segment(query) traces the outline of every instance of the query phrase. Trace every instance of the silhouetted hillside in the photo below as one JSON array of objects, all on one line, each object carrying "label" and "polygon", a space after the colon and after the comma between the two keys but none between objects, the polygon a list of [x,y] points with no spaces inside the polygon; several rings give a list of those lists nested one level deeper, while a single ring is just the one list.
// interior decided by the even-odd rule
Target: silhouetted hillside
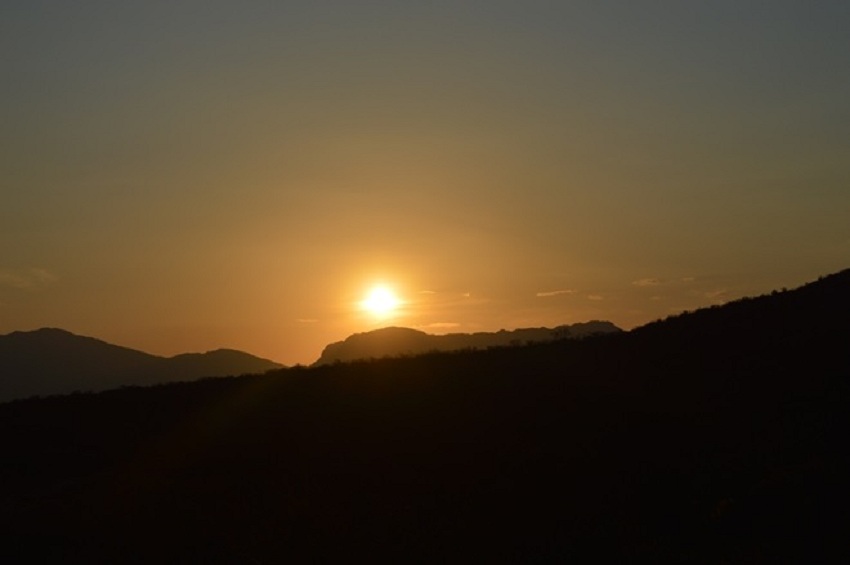
[{"label": "silhouetted hillside", "polygon": [[632,330],[630,340],[634,346],[641,349],[642,362],[661,363],[668,366],[692,366],[696,364],[703,368],[729,366],[752,371],[788,370],[787,364],[793,360],[795,370],[807,372],[845,362],[850,358],[846,351],[850,332],[850,270],[846,270],[793,290],[775,291],[768,295],[754,298],[746,298],[726,304],[679,315]]},{"label": "silhouetted hillside", "polygon": [[621,332],[619,328],[607,321],[592,321],[553,328],[523,328],[510,331],[502,330],[495,332],[481,332],[469,334],[459,333],[440,335],[434,335],[408,328],[390,327],[349,336],[346,340],[329,344],[314,365],[319,365],[363,359],[374,359],[404,355],[415,355],[437,351],[451,351],[522,345],[555,340],[586,337],[590,335]]},{"label": "silhouetted hillside", "polygon": [[202,353],[186,353],[159,361],[162,367],[157,374],[169,376],[169,380],[180,379],[185,375],[192,375],[196,377],[235,375],[263,373],[269,370],[283,368],[281,364],[240,351],[229,349],[220,349]]},{"label": "silhouetted hillside", "polygon": [[263,372],[271,369],[282,368],[280,364],[234,350],[221,350],[198,354],[187,354],[165,358],[110,344],[94,338],[79,336],[60,329],[46,328],[30,332],[14,332],[0,337],[0,402],[36,395],[65,394],[76,391],[98,391],[129,385],[145,385],[209,377]]},{"label": "silhouetted hillside", "polygon": [[0,443],[5,451],[0,473],[0,548],[4,562],[159,563],[400,562],[847,563],[847,548],[850,405],[850,331],[850,272],[846,271],[804,287],[676,317],[637,330],[583,339],[281,370],[262,375],[0,404]]}]

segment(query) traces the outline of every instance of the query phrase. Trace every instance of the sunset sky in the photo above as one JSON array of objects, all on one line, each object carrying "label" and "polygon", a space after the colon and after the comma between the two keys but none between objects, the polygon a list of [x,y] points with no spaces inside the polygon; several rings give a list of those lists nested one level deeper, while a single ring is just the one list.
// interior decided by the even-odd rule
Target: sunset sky
[{"label": "sunset sky", "polygon": [[[850,266],[850,6],[848,1],[470,1],[80,1],[3,0],[0,14],[0,333],[50,326],[162,355],[231,347],[289,364],[315,362],[324,344],[385,325],[402,325],[436,333],[486,331],[606,319],[626,329],[677,312],[807,282]],[[359,308],[377,283],[392,289],[401,304],[381,318]]]}]

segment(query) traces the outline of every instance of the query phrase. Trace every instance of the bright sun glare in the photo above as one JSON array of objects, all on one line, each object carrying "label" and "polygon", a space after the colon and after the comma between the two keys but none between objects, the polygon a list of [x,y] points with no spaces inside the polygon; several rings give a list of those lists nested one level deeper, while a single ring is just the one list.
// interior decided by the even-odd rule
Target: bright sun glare
[{"label": "bright sun glare", "polygon": [[398,307],[401,303],[392,289],[385,286],[376,286],[370,290],[366,297],[360,304],[362,308],[371,314],[376,317],[386,317],[392,314]]}]

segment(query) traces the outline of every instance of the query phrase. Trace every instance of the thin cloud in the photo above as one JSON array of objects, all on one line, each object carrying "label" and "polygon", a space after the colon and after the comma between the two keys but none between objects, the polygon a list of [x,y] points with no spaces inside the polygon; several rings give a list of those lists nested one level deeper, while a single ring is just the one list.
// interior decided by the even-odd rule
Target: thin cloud
[{"label": "thin cloud", "polygon": [[3,271],[0,274],[0,285],[15,288],[21,289],[29,287],[28,281],[22,276],[13,272]]},{"label": "thin cloud", "polygon": [[653,287],[665,285],[673,285],[679,283],[691,283],[695,281],[695,277],[684,277],[677,279],[671,279],[665,280],[653,277],[648,277],[632,281],[632,286],[643,287]]},{"label": "thin cloud", "polygon": [[594,294],[589,294],[591,295],[587,295],[587,299],[593,301],[601,301],[605,299],[602,295]]},{"label": "thin cloud", "polygon": [[436,292],[431,290],[423,290],[419,291],[419,294],[428,295],[432,295],[436,294]]},{"label": "thin cloud", "polygon": [[38,268],[30,268],[28,269],[6,269],[0,270],[0,286],[10,287],[15,289],[28,290],[40,288],[47,286],[56,281],[56,276],[44,269]]},{"label": "thin cloud", "polygon": [[295,320],[297,321],[295,322],[309,324],[320,322],[319,321],[318,319],[308,318],[300,318]]},{"label": "thin cloud", "polygon": [[576,291],[571,289],[560,289],[558,290],[537,292],[536,295],[538,297],[550,297],[554,296],[563,295],[575,294]]},{"label": "thin cloud", "polygon": [[460,324],[455,322],[436,322],[422,326],[423,328],[434,329],[447,329],[456,328],[460,326]]},{"label": "thin cloud", "polygon": [[632,281],[632,285],[640,287],[652,287],[661,285],[663,283],[659,279],[655,278],[645,278]]}]

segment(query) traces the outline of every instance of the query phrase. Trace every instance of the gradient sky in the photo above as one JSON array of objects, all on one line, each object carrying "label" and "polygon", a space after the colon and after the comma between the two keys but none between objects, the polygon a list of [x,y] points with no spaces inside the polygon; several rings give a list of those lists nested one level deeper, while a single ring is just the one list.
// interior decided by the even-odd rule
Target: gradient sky
[{"label": "gradient sky", "polygon": [[[453,1],[403,2],[314,1],[71,2],[3,0],[0,17],[0,333],[51,326],[163,355],[229,346],[289,364],[313,362],[326,343],[384,325],[402,325],[434,332],[494,330],[608,319],[626,329],[676,312],[797,285],[850,265],[850,2],[838,1]],[[356,306],[378,280],[393,286],[406,304],[394,319],[374,320]]]}]

